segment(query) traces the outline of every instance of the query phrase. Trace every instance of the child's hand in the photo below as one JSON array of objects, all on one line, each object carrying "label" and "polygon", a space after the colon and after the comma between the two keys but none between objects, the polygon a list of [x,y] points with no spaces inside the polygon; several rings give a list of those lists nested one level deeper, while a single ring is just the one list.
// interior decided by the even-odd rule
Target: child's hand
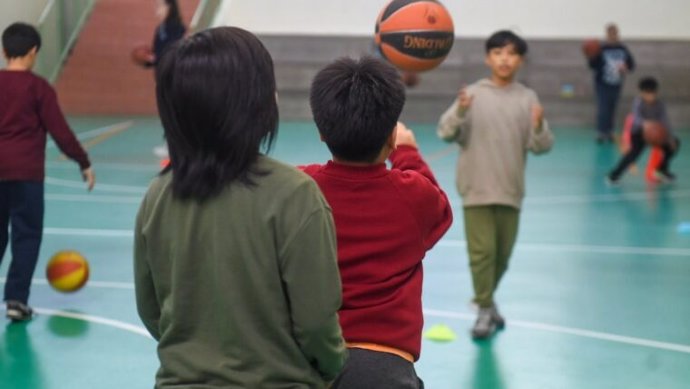
[{"label": "child's hand", "polygon": [[95,184],[95,175],[92,168],[90,167],[81,171],[83,180],[87,183],[87,187],[88,191],[92,190]]},{"label": "child's hand", "polygon": [[402,145],[406,145],[410,146],[417,147],[417,143],[413,132],[405,126],[402,122],[398,122],[396,128],[396,147]]},{"label": "child's hand", "polygon": [[467,92],[466,87],[462,87],[459,92],[458,97],[458,114],[462,117],[467,110],[468,110],[471,105],[473,98],[473,96],[469,95]]},{"label": "child's hand", "polygon": [[532,115],[531,113],[532,121],[532,125],[533,129],[535,129],[537,133],[541,132],[543,125],[544,111],[543,107],[539,104],[535,104],[532,108]]}]

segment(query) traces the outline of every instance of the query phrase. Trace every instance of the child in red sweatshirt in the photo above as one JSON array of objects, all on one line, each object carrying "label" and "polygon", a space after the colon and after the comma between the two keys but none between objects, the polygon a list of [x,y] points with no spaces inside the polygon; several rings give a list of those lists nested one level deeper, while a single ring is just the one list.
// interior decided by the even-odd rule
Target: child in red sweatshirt
[{"label": "child in red sweatshirt", "polygon": [[40,35],[34,27],[23,23],[15,23],[6,28],[2,35],[3,52],[7,60],[7,67],[0,72],[0,262],[3,256],[9,240],[8,225],[11,225],[12,251],[12,260],[5,285],[4,300],[7,305],[6,317],[16,321],[29,320],[32,316],[32,309],[27,305],[33,273],[37,263],[42,235],[44,203],[44,177],[45,151],[47,132],[51,135],[62,152],[79,164],[83,178],[87,183],[89,191],[93,188],[95,179],[88,157],[67,124],[58,105],[55,91],[49,83],[31,72],[41,43]]},{"label": "child in red sweatshirt", "polygon": [[[422,388],[423,384],[416,374],[412,363],[419,359],[423,321],[421,300],[424,256],[451,226],[452,214],[448,199],[419,153],[413,133],[398,121],[405,99],[404,87],[396,70],[384,62],[367,57],[357,61],[347,58],[339,59],[319,72],[313,81],[310,96],[312,112],[321,137],[331,151],[333,159],[325,164],[304,166],[303,170],[314,178],[332,208],[336,229],[339,267],[343,286],[343,304],[339,312],[340,322],[350,355],[343,371],[331,388]],[[390,170],[386,165],[387,158],[391,164]]]}]

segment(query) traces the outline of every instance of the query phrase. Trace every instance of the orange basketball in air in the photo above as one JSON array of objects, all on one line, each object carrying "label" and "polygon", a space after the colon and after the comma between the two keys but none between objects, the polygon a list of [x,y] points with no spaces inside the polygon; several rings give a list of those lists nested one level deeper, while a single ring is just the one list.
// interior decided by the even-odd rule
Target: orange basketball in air
[{"label": "orange basketball in air", "polygon": [[73,292],[82,288],[88,280],[89,274],[89,266],[87,261],[80,253],[70,250],[65,250],[58,252],[51,257],[46,269],[46,274],[49,284],[55,289],[61,292]]},{"label": "orange basketball in air", "polygon": [[393,0],[385,6],[378,16],[375,31],[375,41],[382,56],[395,66],[402,70],[418,72],[430,70],[441,64],[451,50],[454,40],[454,27],[452,19],[445,7],[440,2],[433,0]]}]

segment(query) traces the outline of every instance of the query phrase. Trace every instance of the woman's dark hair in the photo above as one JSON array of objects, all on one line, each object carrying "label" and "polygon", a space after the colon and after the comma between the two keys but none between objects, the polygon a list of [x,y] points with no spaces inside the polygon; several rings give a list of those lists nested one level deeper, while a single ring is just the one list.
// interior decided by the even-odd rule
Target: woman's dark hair
[{"label": "woman's dark hair", "polygon": [[511,44],[514,46],[515,50],[520,56],[524,56],[528,52],[528,47],[527,42],[513,32],[508,30],[502,30],[496,32],[489,37],[485,43],[485,47],[486,53],[489,53],[492,49],[497,48],[502,48]]},{"label": "woman's dark hair", "polygon": [[36,28],[29,24],[17,22],[7,27],[2,34],[2,46],[8,58],[13,58],[22,57],[28,54],[31,49],[35,47],[39,50],[41,46],[41,38]]},{"label": "woman's dark hair", "polygon": [[168,8],[168,13],[164,21],[167,24],[183,25],[183,23],[179,7],[177,0],[166,0],[164,1]]},{"label": "woman's dark hair", "polygon": [[180,198],[206,199],[217,194],[229,184],[235,181],[252,186],[251,174],[266,174],[252,166],[259,155],[262,143],[269,150],[277,133],[278,113],[274,72],[272,58],[261,42],[250,32],[234,27],[219,27],[200,32],[177,42],[164,54],[156,69],[156,87],[158,107],[170,153],[170,165],[161,174],[172,171],[173,193]]},{"label": "woman's dark hair", "polygon": [[372,57],[364,57],[358,61],[348,58],[341,58],[328,65],[316,75],[311,85],[310,104],[316,125],[328,148],[335,157],[351,162],[373,162],[379,154],[387,139],[395,127],[405,102],[405,90],[398,72],[391,65]]},{"label": "woman's dark hair", "polygon": [[648,76],[644,77],[639,81],[638,86],[639,90],[645,92],[657,92],[659,87],[658,82],[654,77]]}]

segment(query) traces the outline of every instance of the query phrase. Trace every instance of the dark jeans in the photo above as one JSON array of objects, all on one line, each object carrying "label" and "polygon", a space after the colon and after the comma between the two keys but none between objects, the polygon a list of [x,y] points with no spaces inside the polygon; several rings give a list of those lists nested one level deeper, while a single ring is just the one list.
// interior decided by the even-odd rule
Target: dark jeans
[{"label": "dark jeans", "polygon": [[31,282],[37,262],[42,236],[44,209],[44,187],[43,182],[31,181],[0,181],[0,262],[1,262],[11,235],[11,261],[4,290],[4,300],[14,300],[27,304],[29,295]]},{"label": "dark jeans", "polygon": [[609,136],[613,134],[615,112],[620,96],[622,85],[610,85],[600,82],[595,83],[597,99],[597,132],[601,135]]},{"label": "dark jeans", "polygon": [[[644,150],[646,144],[644,140],[642,129],[640,129],[631,133],[631,143],[629,151],[623,156],[615,168],[610,172],[609,177],[614,180],[617,180],[628,168],[631,164],[635,162],[640,155]],[[679,139],[675,138],[676,147],[674,151],[669,141],[662,146],[663,154],[663,159],[661,165],[656,169],[659,171],[668,172],[670,161],[677,152],[680,146]]]},{"label": "dark jeans", "polygon": [[398,356],[387,353],[355,348],[350,348],[348,359],[341,373],[329,388],[331,389],[424,389],[424,384],[417,376],[414,368],[414,364]]}]

